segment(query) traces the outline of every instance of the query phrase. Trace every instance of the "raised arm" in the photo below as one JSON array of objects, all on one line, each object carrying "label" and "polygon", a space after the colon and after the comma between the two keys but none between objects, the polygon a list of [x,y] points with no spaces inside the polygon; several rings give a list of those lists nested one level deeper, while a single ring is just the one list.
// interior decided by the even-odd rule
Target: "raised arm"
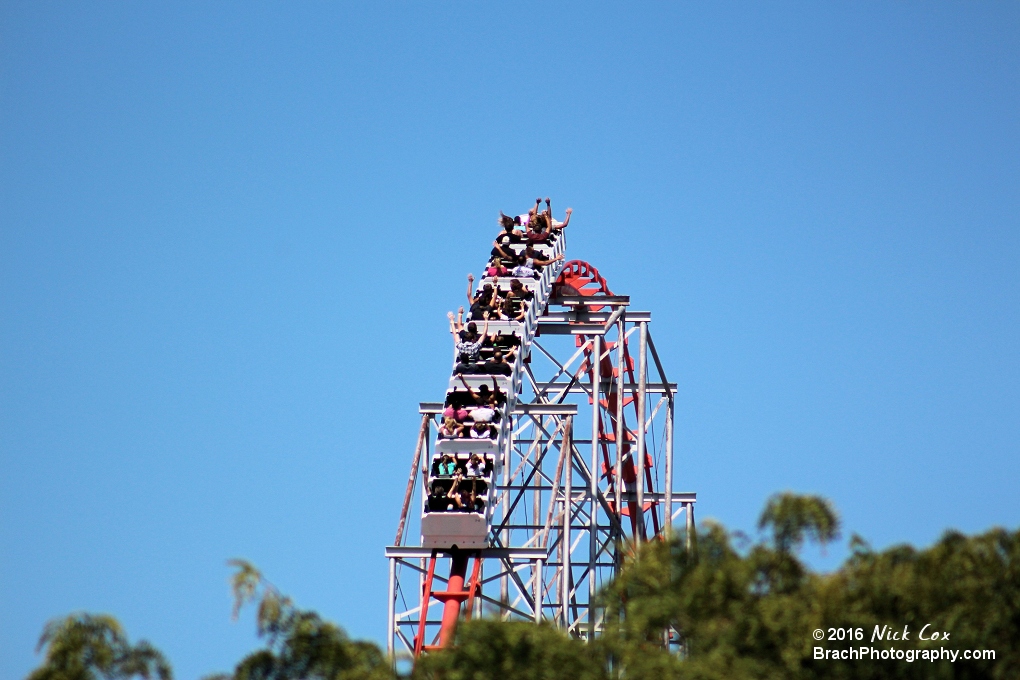
[{"label": "raised arm", "polygon": [[458,377],[471,396],[477,401],[478,394],[474,391],[466,381],[463,375],[459,375]]},{"label": "raised arm", "polygon": [[492,298],[490,304],[490,306],[494,308],[498,308],[501,298],[499,286],[499,277],[497,276],[492,278]]},{"label": "raised arm", "polygon": [[462,316],[463,314],[463,307],[460,307],[458,311],[458,317],[455,319],[452,312],[448,312],[447,316],[449,321],[451,334],[455,347],[459,340],[458,334],[463,328]]},{"label": "raised arm", "polygon": [[561,254],[550,260],[540,260],[536,258],[533,260],[536,265],[545,266],[556,262],[564,259],[563,255]]},{"label": "raised arm", "polygon": [[[497,239],[494,243],[495,248],[501,255],[501,256],[507,259],[512,259],[512,255],[507,253],[502,247]],[[511,251],[512,253],[512,248]]]},{"label": "raised arm", "polygon": [[555,221],[551,221],[551,228],[555,230],[561,230],[567,227],[571,218],[572,212],[572,208],[567,207],[565,215],[565,218],[563,222],[559,224],[556,224]]},{"label": "raised arm", "polygon": [[470,306],[474,302],[473,295],[473,285],[474,279],[472,273],[467,274],[467,298]]}]

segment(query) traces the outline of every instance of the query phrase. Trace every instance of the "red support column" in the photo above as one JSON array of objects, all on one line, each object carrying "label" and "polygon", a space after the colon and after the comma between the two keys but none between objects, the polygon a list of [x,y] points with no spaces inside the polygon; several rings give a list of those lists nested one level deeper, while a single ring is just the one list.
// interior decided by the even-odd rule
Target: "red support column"
[{"label": "red support column", "polygon": [[439,646],[445,648],[452,645],[456,626],[460,613],[461,602],[467,599],[469,594],[464,589],[465,576],[467,569],[468,555],[466,551],[457,550],[452,553],[451,560],[451,569],[446,592],[434,592],[433,596],[444,602],[444,608],[439,638]]},{"label": "red support column", "polygon": [[426,631],[428,608],[431,599],[433,595],[432,590],[432,585],[437,559],[436,551],[433,551],[430,559],[421,600],[421,608],[419,626],[415,639],[414,652],[415,656],[419,656],[424,648],[424,642]]},{"label": "red support column", "polygon": [[472,573],[468,588],[468,596],[465,611],[465,620],[471,619],[475,598],[479,593],[481,588],[480,577],[480,571],[482,559],[479,551],[475,556],[475,561],[473,566]]}]

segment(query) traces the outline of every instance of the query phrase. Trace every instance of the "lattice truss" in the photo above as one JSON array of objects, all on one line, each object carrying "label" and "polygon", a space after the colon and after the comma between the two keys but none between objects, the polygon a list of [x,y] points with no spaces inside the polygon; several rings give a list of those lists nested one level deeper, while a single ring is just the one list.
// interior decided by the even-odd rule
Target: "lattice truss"
[{"label": "lattice truss", "polygon": [[[612,578],[635,542],[660,537],[683,511],[692,535],[694,493],[673,492],[673,431],[676,385],[668,381],[649,331],[651,313],[629,311],[629,297],[612,295],[594,267],[578,261],[568,263],[528,345],[521,392],[513,405],[509,436],[504,438],[500,484],[489,537],[489,547],[452,558],[452,553],[402,545],[406,527],[402,524],[395,545],[387,550],[390,563],[389,651],[417,654],[445,641],[438,638],[445,603],[454,598],[463,603],[463,616],[497,615],[507,619],[552,620],[579,638],[591,639],[603,629],[602,614],[594,604],[598,590]],[[422,487],[414,478],[426,473],[420,460],[429,460],[429,445],[441,405],[422,404],[422,426],[411,484],[415,485],[412,506],[420,502]]]}]

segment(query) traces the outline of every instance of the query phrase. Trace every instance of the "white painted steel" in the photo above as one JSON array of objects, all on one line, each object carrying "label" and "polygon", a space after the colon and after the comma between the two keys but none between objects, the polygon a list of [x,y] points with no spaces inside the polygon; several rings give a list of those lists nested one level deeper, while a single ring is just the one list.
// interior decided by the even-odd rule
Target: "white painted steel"
[{"label": "white painted steel", "polygon": [[[558,310],[548,311],[555,281],[566,264],[561,261],[544,268],[539,279],[522,281],[536,295],[522,322],[489,322],[488,334],[511,332],[522,339],[511,376],[496,378],[508,396],[496,440],[435,440],[435,455],[483,452],[494,457],[485,513],[421,513],[422,545],[387,549],[395,573],[391,573],[388,650],[408,647],[420,615],[422,578],[433,547],[443,556],[450,546],[477,548],[485,561],[485,583],[478,606],[496,607],[504,618],[556,621],[573,635],[589,639],[600,634],[602,620],[591,607],[592,594],[611,577],[619,563],[618,547],[626,540],[619,511],[635,501],[657,508],[664,528],[672,522],[672,503],[679,503],[692,527],[694,494],[671,492],[675,385],[666,380],[648,333],[649,312],[630,311],[628,296],[611,296],[597,313],[587,309],[596,304],[568,297],[557,299]],[[654,487],[623,489],[620,451],[626,437],[624,397],[639,397],[636,433],[661,432],[665,421],[665,471],[654,470]],[[604,376],[599,358],[603,352],[621,368],[625,361],[623,338],[641,331],[640,378],[631,384],[622,371]],[[590,405],[592,436],[576,440],[567,424],[584,404]],[[609,476],[602,468],[598,422],[601,418],[608,432],[611,419],[616,421],[617,442],[608,442]],[[591,378],[572,381],[587,352],[595,364]],[[647,413],[646,394],[665,394],[665,408]],[[601,408],[599,400],[614,391],[619,397],[615,414]],[[418,410],[431,419],[441,414],[443,403],[422,403]],[[647,354],[649,346],[659,372],[654,382],[647,379]],[[620,337],[615,352],[607,352],[603,337],[615,329]],[[543,255],[551,258],[564,253],[565,239],[561,236]],[[493,382],[488,375],[464,376],[473,389]],[[639,478],[643,481],[645,440],[637,444]],[[426,452],[428,464],[423,466],[421,489],[426,491],[433,458]],[[562,355],[545,342],[568,342],[572,347]],[[435,589],[444,588],[444,566],[437,569]],[[448,388],[465,389],[457,377],[447,382]],[[554,367],[549,374],[537,366],[550,361]],[[500,279],[500,289],[509,288],[510,278]],[[578,347],[570,337],[585,336]],[[488,589],[498,583],[498,595]]]},{"label": "white painted steel", "polygon": [[436,450],[438,454],[453,453],[466,453],[495,454],[500,452],[499,441],[490,439],[472,439],[465,438],[461,439],[438,439],[436,443]]}]

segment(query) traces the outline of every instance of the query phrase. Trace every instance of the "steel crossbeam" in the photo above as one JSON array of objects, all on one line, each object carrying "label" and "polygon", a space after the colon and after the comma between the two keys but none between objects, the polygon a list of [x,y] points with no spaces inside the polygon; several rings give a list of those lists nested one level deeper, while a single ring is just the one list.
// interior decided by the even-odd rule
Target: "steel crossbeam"
[{"label": "steel crossbeam", "polygon": [[[599,635],[605,622],[594,598],[633,552],[632,543],[666,535],[681,512],[685,511],[688,546],[692,540],[694,493],[673,491],[673,437],[677,384],[668,381],[650,331],[651,313],[630,310],[630,297],[613,295],[597,271],[586,263],[575,261],[549,266],[535,282],[536,303],[516,330],[523,338],[513,379],[521,392],[510,396],[500,428],[498,478],[494,478],[488,547],[471,553],[478,556],[470,586],[471,616],[487,612],[505,619],[550,620],[577,637],[590,640]],[[421,402],[422,427],[396,545],[386,548],[390,569],[388,650],[408,654],[430,648],[424,642],[442,623],[437,616],[443,604],[430,595],[458,557],[457,549],[427,549],[414,546],[415,508],[421,506],[423,485],[415,483],[416,474],[428,475],[429,445],[443,402]],[[561,237],[550,250],[562,255],[566,242]]]}]

